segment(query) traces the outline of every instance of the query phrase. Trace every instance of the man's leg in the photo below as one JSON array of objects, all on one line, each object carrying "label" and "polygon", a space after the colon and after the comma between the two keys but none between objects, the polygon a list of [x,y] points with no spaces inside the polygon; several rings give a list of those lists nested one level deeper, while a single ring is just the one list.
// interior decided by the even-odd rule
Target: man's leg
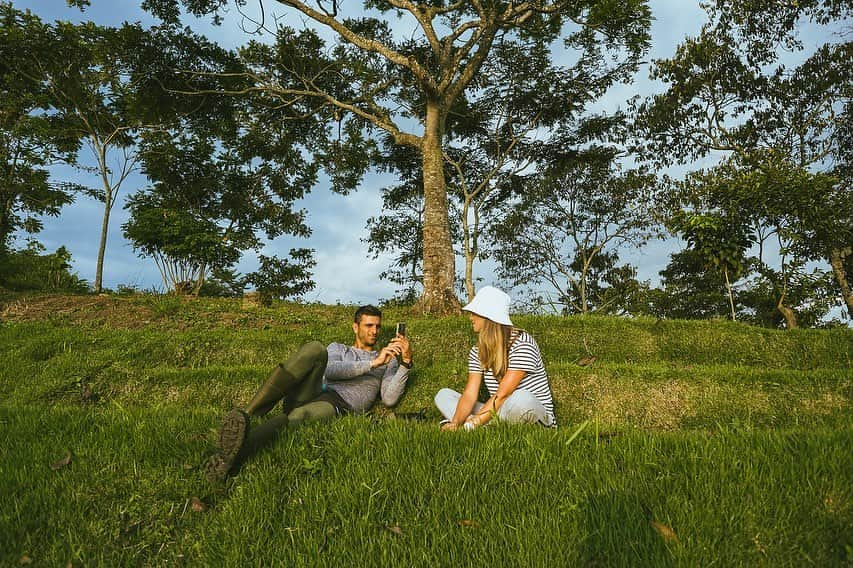
[{"label": "man's leg", "polygon": [[249,433],[249,415],[262,416],[266,414],[283,398],[290,397],[296,401],[309,400],[319,394],[322,389],[322,379],[328,359],[328,354],[325,346],[318,342],[310,342],[302,346],[286,363],[277,366],[252,399],[244,411],[236,409],[231,411],[224,417],[217,436],[217,453],[207,462],[206,471],[208,479],[215,484],[222,483],[238,462],[243,461],[276,436],[279,430],[288,424],[287,414],[275,417]]},{"label": "man's leg", "polygon": [[328,420],[337,416],[337,411],[331,403],[324,401],[313,401],[294,409],[288,414],[277,415],[256,427],[252,428],[234,461],[235,464],[243,463],[263,448],[273,442],[283,430],[289,426],[297,426],[305,422]]},{"label": "man's leg", "polygon": [[322,380],[328,359],[328,353],[324,345],[315,341],[304,344],[287,362],[277,366],[260,388],[245,409],[247,415],[262,416],[266,414],[281,400],[287,398],[293,405],[309,401],[319,394],[322,388]]},{"label": "man's leg", "polygon": [[303,423],[327,420],[334,418],[338,415],[334,405],[325,401],[313,401],[307,403],[292,410],[288,416],[290,424],[297,426]]}]

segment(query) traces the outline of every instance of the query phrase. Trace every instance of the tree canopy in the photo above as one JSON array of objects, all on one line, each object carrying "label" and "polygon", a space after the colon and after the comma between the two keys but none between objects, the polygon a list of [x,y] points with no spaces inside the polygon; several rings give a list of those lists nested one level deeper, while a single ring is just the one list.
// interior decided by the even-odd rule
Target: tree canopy
[{"label": "tree canopy", "polygon": [[[379,129],[388,135],[387,141],[416,149],[421,159],[424,199],[423,242],[423,294],[419,303],[424,312],[443,313],[459,309],[453,287],[455,277],[443,153],[452,115],[486,93],[491,86],[507,89],[525,89],[525,80],[508,84],[484,69],[487,61],[503,59],[525,71],[525,77],[561,78],[551,100],[572,107],[633,71],[649,42],[650,13],[644,1],[612,2],[463,2],[445,3],[371,0],[363,2],[364,13],[346,16],[336,2],[279,1],[291,23],[300,17],[313,28],[332,31],[337,41],[329,54],[314,39],[309,58],[304,49],[279,50],[287,62],[276,75],[254,73],[255,87],[289,105],[307,99],[343,125],[342,130],[350,138]],[[225,0],[149,0],[144,6],[166,20],[178,18],[180,4],[193,13],[219,14],[229,3]],[[556,64],[553,58],[535,59],[536,52],[550,52],[560,40],[567,52],[579,54],[573,66]],[[285,21],[277,21],[280,46],[285,34],[295,38],[307,38],[309,33],[296,34],[285,27]],[[401,18],[411,25],[412,32],[402,36],[394,32],[392,22]],[[530,90],[531,104],[542,104],[546,101]]]}]

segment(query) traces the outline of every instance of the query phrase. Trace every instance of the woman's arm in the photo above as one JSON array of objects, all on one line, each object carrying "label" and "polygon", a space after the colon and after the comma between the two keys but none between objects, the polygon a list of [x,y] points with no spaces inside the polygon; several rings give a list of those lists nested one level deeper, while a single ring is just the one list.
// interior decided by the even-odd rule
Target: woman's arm
[{"label": "woman's arm", "polygon": [[516,390],[522,379],[526,376],[527,371],[513,369],[507,371],[500,383],[497,393],[489,399],[475,415],[469,417],[466,421],[472,428],[487,424],[491,419],[499,410],[509,396]]},{"label": "woman's arm", "polygon": [[442,426],[442,430],[455,430],[464,423],[471,413],[477,400],[482,379],[482,372],[469,372],[466,386],[458,403],[451,421]]}]

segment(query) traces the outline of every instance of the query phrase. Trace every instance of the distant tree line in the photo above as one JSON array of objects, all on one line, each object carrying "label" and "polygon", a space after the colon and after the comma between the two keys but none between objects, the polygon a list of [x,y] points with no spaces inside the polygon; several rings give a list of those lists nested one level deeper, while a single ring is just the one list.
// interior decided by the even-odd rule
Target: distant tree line
[{"label": "distant tree line", "polygon": [[[110,213],[131,173],[143,174],[149,183],[123,198],[131,218],[122,228],[137,253],[155,262],[167,287],[177,293],[231,295],[250,285],[282,298],[298,298],[312,288],[313,250],[293,248],[287,260],[260,255],[266,239],[310,235],[309,218],[293,204],[324,179],[338,193],[355,191],[368,168],[390,171],[399,182],[382,190],[384,209],[368,221],[366,254],[393,258],[383,277],[398,285],[397,300],[415,304],[426,313],[451,313],[474,295],[484,260],[503,284],[517,289],[526,309],[566,314],[652,315],[663,318],[732,318],[773,327],[819,326],[834,307],[851,314],[850,274],[853,267],[853,195],[850,188],[851,84],[850,3],[828,0],[781,4],[764,0],[715,0],[704,5],[709,18],[697,37],[685,39],[671,58],[652,62],[651,75],[666,86],[662,94],[625,101],[621,111],[607,114],[591,111],[614,84],[632,82],[650,45],[651,12],[645,1],[420,2],[395,0],[365,2],[363,13],[348,13],[335,1],[268,0],[287,14],[272,24],[259,15],[253,29],[274,38],[229,51],[179,25],[182,10],[220,21],[231,0],[147,0],[142,6],[161,20],[158,26],[48,23],[7,3],[0,4],[0,146],[2,150],[0,236],[1,279],[20,252],[9,247],[16,232],[38,233],[43,215],[59,215],[63,206],[82,196],[104,204],[94,291],[101,291]],[[682,239],[687,247],[673,254],[657,288],[637,280],[637,268],[619,259],[666,235]],[[92,167],[100,182],[95,188],[55,181],[49,171],[57,163]],[[831,30],[812,51],[805,51],[801,34],[809,24]],[[233,266],[249,250],[261,256],[259,271],[239,276]],[[673,165],[688,173],[675,178],[660,173]],[[391,23],[399,21],[413,29],[401,36]]]}]

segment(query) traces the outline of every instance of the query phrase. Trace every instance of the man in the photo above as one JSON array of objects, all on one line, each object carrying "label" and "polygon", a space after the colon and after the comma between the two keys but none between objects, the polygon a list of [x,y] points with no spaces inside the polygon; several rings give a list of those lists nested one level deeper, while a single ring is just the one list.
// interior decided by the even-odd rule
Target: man
[{"label": "man", "polygon": [[[381,327],[381,310],[367,304],[356,310],[352,327],[355,337],[352,347],[333,342],[327,347],[316,341],[305,344],[286,362],[276,367],[245,408],[232,410],[224,418],[217,437],[217,451],[207,463],[206,474],[211,483],[222,483],[238,464],[252,455],[261,447],[276,437],[277,433],[289,424],[296,425],[306,421],[325,420],[346,414],[366,412],[379,397],[388,407],[396,404],[403,392],[412,363],[411,347],[407,337],[398,334],[387,346],[376,352],[375,347]],[[250,417],[265,415],[283,400],[283,413],[250,430]]]}]

